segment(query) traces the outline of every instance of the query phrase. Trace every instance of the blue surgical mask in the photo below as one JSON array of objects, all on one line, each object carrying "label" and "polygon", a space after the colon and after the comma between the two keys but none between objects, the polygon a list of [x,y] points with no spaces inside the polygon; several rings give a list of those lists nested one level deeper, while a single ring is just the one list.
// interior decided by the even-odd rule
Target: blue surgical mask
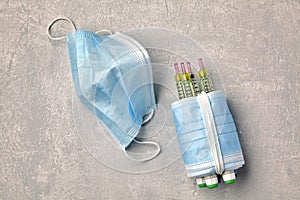
[{"label": "blue surgical mask", "polygon": [[244,165],[244,159],[237,132],[236,127],[226,101],[224,94],[220,91],[216,91],[205,94],[207,93],[202,93],[196,97],[186,98],[173,103],[172,106],[173,115],[176,126],[176,130],[182,153],[183,153],[183,158],[188,177],[202,177],[216,173],[220,175],[224,171],[236,170]]},{"label": "blue surgical mask", "polygon": [[[108,31],[109,35],[102,36],[92,32],[80,30],[68,33],[67,42],[71,64],[72,74],[75,87],[76,93],[83,105],[91,111],[98,118],[124,150],[126,156],[131,157],[127,154],[125,149],[134,141],[138,143],[145,143],[155,145],[158,150],[153,156],[137,161],[143,161],[151,159],[158,155],[160,149],[158,144],[150,141],[146,142],[141,142],[135,139],[139,132],[142,125],[150,120],[156,107],[153,85],[152,74],[152,68],[149,56],[145,49],[136,41],[128,36],[121,33],[117,33],[113,34]],[[71,20],[64,18],[57,18],[48,26],[48,34],[51,39],[63,39],[61,38],[55,38],[50,35],[49,30],[55,21],[62,20],[67,20],[75,27]]]}]

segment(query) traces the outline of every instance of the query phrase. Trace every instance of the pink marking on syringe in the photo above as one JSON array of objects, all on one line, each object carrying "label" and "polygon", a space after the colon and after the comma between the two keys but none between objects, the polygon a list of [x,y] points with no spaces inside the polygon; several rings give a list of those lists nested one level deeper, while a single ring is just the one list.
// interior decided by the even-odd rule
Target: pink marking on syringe
[{"label": "pink marking on syringe", "polygon": [[191,74],[192,74],[192,70],[190,62],[187,62],[188,73]]},{"label": "pink marking on syringe", "polygon": [[204,69],[205,68],[203,63],[202,58],[199,58],[198,60],[199,64],[199,68],[202,69]]},{"label": "pink marking on syringe", "polygon": [[174,64],[174,65],[176,73],[177,74],[181,73],[179,72],[179,68],[177,63]]},{"label": "pink marking on syringe", "polygon": [[183,62],[181,64],[182,73],[185,74],[186,72],[185,66]]}]

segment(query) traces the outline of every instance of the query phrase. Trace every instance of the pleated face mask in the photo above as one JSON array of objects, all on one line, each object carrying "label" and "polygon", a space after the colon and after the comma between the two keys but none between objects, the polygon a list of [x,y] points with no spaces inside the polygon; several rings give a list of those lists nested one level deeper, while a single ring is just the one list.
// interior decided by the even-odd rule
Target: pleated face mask
[{"label": "pleated face mask", "polygon": [[[158,143],[147,141],[141,142],[135,139],[139,132],[142,125],[151,119],[156,106],[153,85],[152,68],[149,56],[145,49],[135,40],[121,33],[112,33],[106,30],[101,32],[108,32],[108,35],[102,36],[92,32],[80,30],[76,30],[75,25],[67,18],[57,18],[51,22],[48,28],[48,36],[54,40],[58,40],[66,38],[71,62],[72,75],[75,86],[76,93],[83,105],[91,111],[102,123],[120,145],[126,156],[136,161],[126,153],[126,148],[134,141],[138,143],[145,143],[157,146],[157,152],[149,158],[137,160],[142,161],[151,159],[158,155],[160,151]],[[76,31],[69,33],[67,37],[52,37],[50,34],[50,28],[57,20],[65,20],[71,23]]]}]

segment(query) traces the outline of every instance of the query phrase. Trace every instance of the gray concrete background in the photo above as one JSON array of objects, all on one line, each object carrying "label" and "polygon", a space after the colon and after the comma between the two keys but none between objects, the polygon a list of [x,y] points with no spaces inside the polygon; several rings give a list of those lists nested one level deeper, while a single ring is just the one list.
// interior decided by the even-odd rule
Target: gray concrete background
[{"label": "gray concrete background", "polygon": [[[300,2],[291,0],[287,1],[179,1],[163,0],[153,1],[75,1],[2,1],[0,3],[0,66],[0,199],[230,199],[299,199],[300,195],[299,120],[300,23]],[[238,183],[230,186],[220,185],[218,189],[210,190],[197,188],[192,179],[186,178],[183,163],[180,159],[165,168],[152,173],[138,174],[120,172],[105,166],[91,156],[82,144],[75,127],[72,112],[72,96],[74,92],[67,49],[64,42],[50,42],[45,33],[48,23],[57,16],[67,16],[74,20],[78,28],[92,31],[107,29],[123,32],[138,28],[151,27],[163,27],[183,33],[199,42],[210,56],[215,60],[222,74],[225,89],[231,110],[236,120],[247,164],[239,172]],[[61,32],[69,30],[67,25],[57,31]]]}]

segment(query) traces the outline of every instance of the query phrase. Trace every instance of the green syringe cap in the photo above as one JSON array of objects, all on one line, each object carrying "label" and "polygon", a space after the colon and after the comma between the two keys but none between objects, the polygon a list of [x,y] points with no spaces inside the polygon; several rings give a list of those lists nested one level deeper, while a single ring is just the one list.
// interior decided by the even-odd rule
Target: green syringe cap
[{"label": "green syringe cap", "polygon": [[218,184],[215,184],[207,186],[207,188],[212,189],[218,187]]},{"label": "green syringe cap", "polygon": [[226,184],[232,184],[236,182],[236,179],[231,180],[225,181],[223,182]]},{"label": "green syringe cap", "polygon": [[196,182],[199,187],[201,188],[206,187],[206,185],[205,181],[203,177],[198,177],[200,178],[196,178]]},{"label": "green syringe cap", "polygon": [[204,188],[208,186],[204,183],[202,184],[198,184],[199,188]]},{"label": "green syringe cap", "polygon": [[236,177],[234,171],[225,171],[222,176],[223,180],[225,184],[232,184],[236,182]]},{"label": "green syringe cap", "polygon": [[205,178],[205,182],[207,186],[207,188],[211,189],[214,188],[218,187],[218,179],[216,174],[212,174],[214,175],[206,176]]}]

